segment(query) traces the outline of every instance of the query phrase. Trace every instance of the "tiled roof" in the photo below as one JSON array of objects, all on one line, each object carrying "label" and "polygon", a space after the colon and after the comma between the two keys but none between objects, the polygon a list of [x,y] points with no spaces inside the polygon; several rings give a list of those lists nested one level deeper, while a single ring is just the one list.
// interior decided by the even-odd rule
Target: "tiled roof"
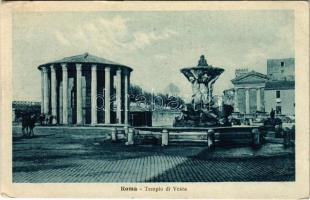
[{"label": "tiled roof", "polygon": [[131,69],[130,67],[124,65],[108,60],[107,59],[92,55],[88,53],[84,53],[84,54],[77,55],[63,58],[63,59],[58,60],[43,64],[39,66],[39,68],[43,66],[54,64],[67,63],[90,63],[107,65],[122,66]]},{"label": "tiled roof", "polygon": [[277,90],[290,89],[294,89],[295,87],[295,81],[268,81],[265,86],[265,90]]}]

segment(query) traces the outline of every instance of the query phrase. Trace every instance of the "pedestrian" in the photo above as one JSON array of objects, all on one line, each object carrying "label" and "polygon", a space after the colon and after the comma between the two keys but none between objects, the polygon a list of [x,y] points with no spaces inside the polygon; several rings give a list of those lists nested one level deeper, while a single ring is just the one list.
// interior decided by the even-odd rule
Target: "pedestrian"
[{"label": "pedestrian", "polygon": [[29,131],[28,135],[30,136],[34,136],[34,134],[33,130],[35,126],[36,117],[35,114],[32,114],[29,119],[28,123]]},{"label": "pedestrian", "polygon": [[29,135],[28,134],[28,127],[29,117],[28,113],[26,113],[22,112],[22,132],[23,136]]},{"label": "pedestrian", "polygon": [[272,107],[270,114],[270,118],[273,120],[275,117],[275,112],[273,108]]},{"label": "pedestrian", "polygon": [[42,126],[44,122],[45,118],[44,112],[43,114],[42,112],[39,118],[40,124]]},{"label": "pedestrian", "polygon": [[51,115],[49,115],[49,124],[52,124],[53,118],[53,116]]}]

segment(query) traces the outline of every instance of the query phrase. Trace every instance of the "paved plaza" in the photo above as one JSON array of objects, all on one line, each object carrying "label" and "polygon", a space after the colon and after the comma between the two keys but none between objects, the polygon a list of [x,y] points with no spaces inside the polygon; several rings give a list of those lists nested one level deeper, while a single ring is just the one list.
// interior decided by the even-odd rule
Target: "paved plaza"
[{"label": "paved plaza", "polygon": [[293,148],[283,149],[282,144],[268,143],[258,150],[254,150],[247,146],[231,147],[218,147],[212,151],[207,149],[205,145],[201,144],[172,144],[167,147],[162,147],[158,145],[147,145],[125,146],[124,142],[112,143],[109,140],[105,140],[107,134],[85,134],[77,129],[73,129],[70,133],[66,133],[51,131],[47,127],[46,130],[42,131],[32,138],[26,138],[22,137],[20,132],[13,132],[13,182],[29,182],[33,183],[50,182],[127,182],[210,182],[233,181],[295,181],[295,161]]}]

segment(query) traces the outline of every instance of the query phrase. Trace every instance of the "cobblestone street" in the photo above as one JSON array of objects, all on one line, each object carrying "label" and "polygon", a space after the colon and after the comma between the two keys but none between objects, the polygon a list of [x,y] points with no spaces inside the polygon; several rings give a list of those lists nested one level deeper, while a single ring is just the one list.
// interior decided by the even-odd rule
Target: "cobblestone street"
[{"label": "cobblestone street", "polygon": [[34,138],[25,138],[21,137],[21,133],[14,133],[13,142],[13,182],[105,182],[208,182],[231,181],[295,181],[295,166],[293,149],[283,149],[282,144],[272,144],[268,143],[258,150],[253,150],[249,147],[218,147],[213,151],[207,150],[206,145],[196,144],[173,144],[167,147],[163,147],[156,145],[125,146],[123,142],[117,143],[112,143],[109,141],[105,141],[103,136],[98,134],[86,135],[78,131],[69,134],[50,132],[48,130],[43,134],[36,135]]}]

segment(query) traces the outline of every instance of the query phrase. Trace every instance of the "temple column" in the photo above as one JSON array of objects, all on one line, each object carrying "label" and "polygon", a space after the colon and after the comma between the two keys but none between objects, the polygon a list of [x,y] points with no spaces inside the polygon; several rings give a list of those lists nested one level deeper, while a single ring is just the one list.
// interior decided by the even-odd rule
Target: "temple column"
[{"label": "temple column", "polygon": [[62,82],[63,80],[62,90],[63,94],[62,95],[62,112],[63,124],[68,124],[68,103],[67,105],[68,99],[68,75],[67,64],[61,64],[62,68]]},{"label": "temple column", "polygon": [[52,119],[52,124],[56,124],[57,122],[57,85],[56,74],[56,70],[54,65],[52,65],[51,68],[51,105],[53,120]]},{"label": "temple column", "polygon": [[42,69],[41,70],[41,114],[45,113],[44,112],[44,73]]},{"label": "temple column", "polygon": [[104,96],[105,112],[105,117],[104,122],[105,124],[109,124],[111,123],[110,112],[111,114],[110,110],[111,88],[110,84],[111,82],[111,72],[110,67],[105,67],[105,92]]},{"label": "temple column", "polygon": [[83,120],[82,122],[82,64],[76,64],[76,99],[77,97],[76,104],[77,109],[76,120],[77,118],[76,123],[78,124],[82,124]]},{"label": "temple column", "polygon": [[246,111],[245,113],[248,114],[250,113],[250,105],[249,92],[249,88],[245,88],[245,97]]},{"label": "temple column", "polygon": [[97,67],[96,65],[92,65],[91,68],[91,123],[92,125],[97,124]]},{"label": "temple column", "polygon": [[128,93],[130,82],[130,73],[128,70],[124,77],[124,96],[125,94],[124,101],[125,101],[124,104],[124,112],[125,110],[124,119],[124,124],[128,124],[128,120],[129,108],[130,104],[129,106],[129,100]]},{"label": "temple column", "polygon": [[261,90],[260,89],[261,93],[261,111],[264,112],[265,112],[265,108],[264,95],[264,87],[260,88]]},{"label": "temple column", "polygon": [[61,82],[63,81],[59,82],[59,86],[57,92],[59,94],[58,97],[59,98],[58,101],[59,104],[57,109],[59,109],[57,113],[58,113],[58,117],[60,125],[61,124],[63,124],[63,104],[62,106],[63,102],[63,82]]},{"label": "temple column", "polygon": [[121,124],[122,123],[121,114],[121,72],[122,72],[119,68],[116,72],[116,108],[117,106],[116,113],[116,120],[118,124]]},{"label": "temple column", "polygon": [[48,84],[49,86],[48,80],[49,82],[48,75],[48,71],[47,67],[43,67],[43,73],[44,85],[43,83],[44,87],[44,92],[43,96],[44,96],[43,100],[44,106],[43,111],[44,109],[44,114],[47,115],[49,114],[49,89]]},{"label": "temple column", "polygon": [[239,107],[238,102],[238,88],[235,88],[234,99],[234,112],[239,112],[239,108],[238,105]]},{"label": "temple column", "polygon": [[259,88],[257,88],[256,93],[257,97],[256,95],[257,108],[257,111],[261,111],[261,89]]}]

